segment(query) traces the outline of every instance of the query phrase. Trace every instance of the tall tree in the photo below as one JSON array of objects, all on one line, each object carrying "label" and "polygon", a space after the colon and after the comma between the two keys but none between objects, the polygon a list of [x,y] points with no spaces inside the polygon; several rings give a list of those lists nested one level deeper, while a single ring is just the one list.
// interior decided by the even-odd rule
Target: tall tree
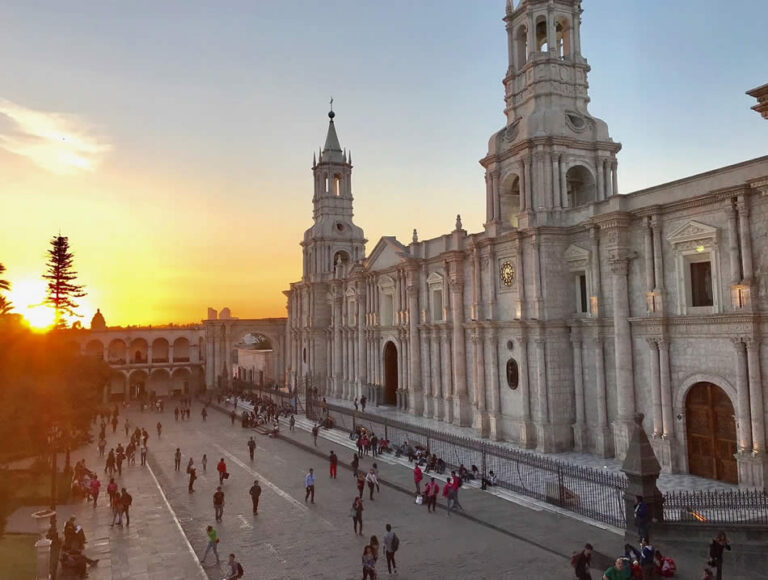
[{"label": "tall tree", "polygon": [[13,307],[11,303],[2,293],[2,292],[10,290],[12,284],[7,280],[6,280],[1,277],[5,274],[6,268],[1,262],[0,265],[0,316],[9,313]]},{"label": "tall tree", "polygon": [[51,247],[48,251],[48,261],[46,265],[47,269],[42,278],[48,280],[47,295],[45,302],[54,308],[55,314],[54,328],[61,328],[66,327],[65,315],[74,316],[79,316],[75,311],[79,306],[73,299],[85,297],[84,286],[76,284],[77,272],[73,270],[74,255],[70,250],[68,238],[59,234],[51,239]]}]

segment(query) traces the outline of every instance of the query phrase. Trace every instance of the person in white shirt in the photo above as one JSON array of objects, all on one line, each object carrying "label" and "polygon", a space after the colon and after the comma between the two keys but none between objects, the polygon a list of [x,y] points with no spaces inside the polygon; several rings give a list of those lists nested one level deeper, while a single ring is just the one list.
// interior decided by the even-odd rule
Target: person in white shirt
[{"label": "person in white shirt", "polygon": [[370,500],[373,501],[373,496],[374,490],[377,486],[378,483],[377,476],[374,469],[372,467],[366,476],[366,480],[370,495]]}]

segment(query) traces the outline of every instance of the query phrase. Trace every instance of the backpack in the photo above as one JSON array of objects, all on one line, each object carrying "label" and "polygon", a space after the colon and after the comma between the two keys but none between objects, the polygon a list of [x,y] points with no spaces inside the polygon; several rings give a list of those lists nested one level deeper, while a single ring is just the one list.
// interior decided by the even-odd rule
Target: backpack
[{"label": "backpack", "polygon": [[399,547],[399,539],[397,535],[393,533],[393,537],[391,541],[391,545],[392,551],[393,553],[397,551]]},{"label": "backpack", "polygon": [[242,566],[238,561],[237,563],[237,573],[236,578],[242,578],[244,575],[244,570]]},{"label": "backpack", "polygon": [[581,554],[581,552],[574,552],[570,559],[570,563],[573,568],[577,568],[579,561],[579,557]]},{"label": "backpack", "polygon": [[457,488],[462,487],[463,483],[462,478],[458,477],[457,479],[456,477],[456,486]]},{"label": "backpack", "polygon": [[126,493],[124,498],[123,501],[124,505],[128,506],[132,505],[132,497],[130,494]]}]

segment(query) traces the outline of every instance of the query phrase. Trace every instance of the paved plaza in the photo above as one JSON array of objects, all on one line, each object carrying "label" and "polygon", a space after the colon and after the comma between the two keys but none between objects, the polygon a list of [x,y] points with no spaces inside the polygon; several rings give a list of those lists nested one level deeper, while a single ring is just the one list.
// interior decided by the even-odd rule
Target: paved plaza
[{"label": "paved plaza", "polygon": [[[594,526],[522,498],[501,497],[470,487],[460,493],[465,512],[449,516],[444,508],[431,515],[413,502],[411,470],[389,455],[378,459],[382,487],[372,503],[365,492],[364,537],[354,536],[349,511],[356,489],[348,464],[352,456],[351,443],[341,431],[322,431],[315,448],[306,419],[299,417],[294,433],[283,423],[279,440],[231,424],[227,415],[212,409],[204,423],[200,415],[201,404],[194,404],[190,421],[176,423],[167,408],[164,414],[120,411],[134,424],[149,430],[149,467],[127,466],[119,482],[134,495],[130,527],[110,527],[111,514],[103,494],[95,511],[89,503],[60,508],[60,526],[71,512],[77,516],[89,539],[88,556],[101,559],[89,576],[95,579],[221,579],[227,554],[234,552],[246,570],[245,578],[273,579],[316,578],[361,578],[360,560],[363,548],[373,533],[382,541],[386,523],[391,523],[402,542],[396,557],[401,578],[570,578],[569,555],[587,541],[594,543],[597,553],[593,577],[599,577],[600,560],[618,553],[624,542],[616,529]],[[215,523],[211,497],[218,483],[215,464],[223,457],[232,476],[224,483],[226,502],[222,523]],[[205,526],[214,524],[220,535],[219,553],[223,564],[217,567],[211,554],[203,567],[197,562],[206,545]],[[304,503],[304,474],[312,466],[317,476],[315,505]],[[679,555],[680,578],[698,578],[698,560]],[[258,516],[253,516],[248,490],[256,477],[263,488]],[[191,455],[199,474],[194,493],[189,493],[185,468]],[[73,461],[85,456],[89,466],[104,471],[95,448],[73,454]],[[340,457],[338,480],[329,480],[327,455],[332,448]],[[9,530],[30,529],[29,513],[17,512],[9,523]],[[108,448],[126,440],[121,427],[115,435],[108,433]],[[254,461],[250,461],[246,441],[252,433],[257,443]],[[174,471],[173,454],[177,446],[182,450],[181,470]],[[377,566],[379,576],[388,574],[382,554]],[[163,435],[159,440],[154,426],[159,419],[163,424]],[[367,471],[373,460],[367,456],[360,464]],[[208,454],[207,472],[202,470],[202,454]]]}]

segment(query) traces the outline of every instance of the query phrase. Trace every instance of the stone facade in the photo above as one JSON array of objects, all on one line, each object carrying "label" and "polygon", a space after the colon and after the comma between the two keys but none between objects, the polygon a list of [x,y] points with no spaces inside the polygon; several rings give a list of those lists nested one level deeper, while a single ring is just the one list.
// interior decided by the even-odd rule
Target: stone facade
[{"label": "stone facade", "polygon": [[[707,446],[706,438],[696,434],[705,418],[732,403],[731,423],[711,435],[711,445],[733,445],[733,453],[712,451],[712,477],[731,478],[718,462],[733,463],[741,485],[765,487],[765,393],[760,370],[767,361],[768,270],[768,156],[625,195],[618,195],[616,155],[622,146],[610,138],[606,124],[588,112],[587,62],[580,50],[581,7],[578,0],[524,0],[506,9],[509,63],[504,81],[507,124],[490,138],[488,153],[480,162],[486,171],[486,222],[483,232],[466,233],[458,216],[455,228],[439,238],[402,243],[391,237],[382,237],[367,256],[363,231],[352,223],[351,157],[340,148],[332,113],[326,143],[314,163],[314,225],[305,233],[303,277],[288,289],[286,377],[293,386],[310,383],[330,396],[350,399],[365,395],[374,403],[395,405],[411,413],[474,428],[483,437],[510,440],[545,453],[574,449],[624,458],[637,411],[647,415],[645,427],[665,472],[688,472],[690,458],[701,459],[688,440]],[[694,406],[688,394],[695,385],[708,385],[726,399]]]}]

